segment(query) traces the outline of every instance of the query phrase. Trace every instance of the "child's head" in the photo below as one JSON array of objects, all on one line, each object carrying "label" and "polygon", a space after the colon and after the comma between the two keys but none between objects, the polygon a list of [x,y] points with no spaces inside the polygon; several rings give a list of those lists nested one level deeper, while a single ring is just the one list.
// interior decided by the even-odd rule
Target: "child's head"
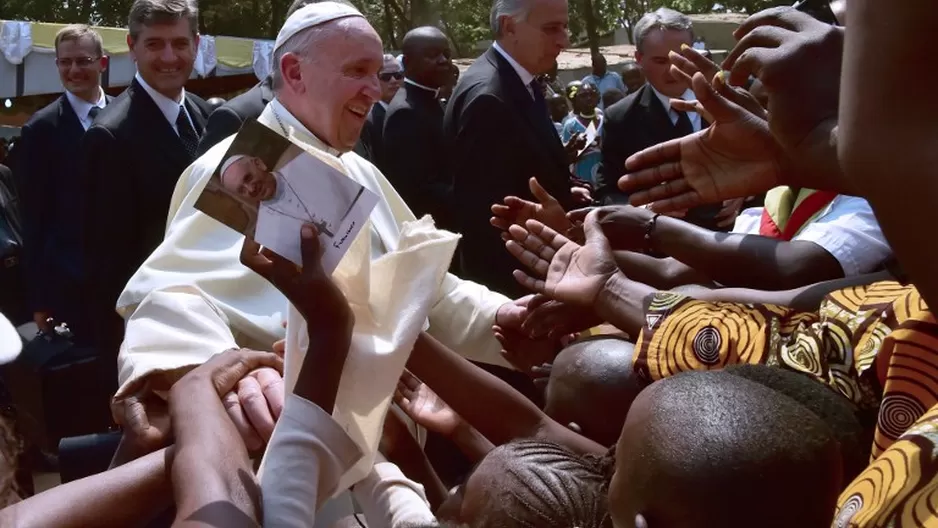
[{"label": "child's head", "polygon": [[829,527],[841,484],[842,463],[838,445],[829,428],[808,409],[775,390],[725,372],[687,372],[652,384],[636,398],[625,424],[616,450],[616,472],[610,487],[610,511],[616,528],[690,526],[718,526],[722,528],[779,527]]},{"label": "child's head", "polygon": [[560,94],[554,93],[547,97],[547,103],[552,120],[552,121],[561,123],[569,111],[566,98]]},{"label": "child's head", "polygon": [[607,486],[612,467],[611,460],[579,456],[555,443],[527,440],[502,445],[493,450],[479,464],[464,483],[440,508],[436,515],[447,526],[463,525],[471,527],[511,528],[516,527],[545,528],[611,528],[607,508]]},{"label": "child's head", "polygon": [[599,336],[578,341],[568,346],[560,352],[554,361],[545,394],[545,413],[553,419],[564,425],[603,445],[613,446],[619,437],[629,408],[635,398],[645,385],[632,368],[634,346],[626,340],[617,337]]},{"label": "child's head", "polygon": [[858,417],[857,407],[844,396],[806,375],[780,368],[763,365],[735,365],[724,369],[728,373],[745,378],[778,391],[791,398],[810,410],[827,425],[839,443],[844,466],[843,479],[845,483],[853,480],[869,463],[873,437],[873,429],[864,427]]}]

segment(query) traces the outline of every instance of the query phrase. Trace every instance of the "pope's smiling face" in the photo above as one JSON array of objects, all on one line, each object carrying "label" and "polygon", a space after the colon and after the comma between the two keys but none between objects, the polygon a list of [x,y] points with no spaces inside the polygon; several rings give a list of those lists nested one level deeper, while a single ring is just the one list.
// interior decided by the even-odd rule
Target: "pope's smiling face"
[{"label": "pope's smiling face", "polygon": [[275,194],[277,185],[276,180],[272,173],[268,172],[266,166],[260,158],[248,156],[243,158],[232,164],[220,176],[223,187],[229,191],[238,195],[251,203],[257,203],[270,199]]},{"label": "pope's smiling face", "polygon": [[304,57],[289,59],[285,56],[283,66],[285,82],[296,95],[290,109],[298,119],[322,140],[337,150],[348,151],[355,146],[368,113],[373,105],[382,96],[378,75],[383,65],[383,50],[380,37],[363,17],[348,17],[331,23],[322,29],[322,35],[312,42]]}]

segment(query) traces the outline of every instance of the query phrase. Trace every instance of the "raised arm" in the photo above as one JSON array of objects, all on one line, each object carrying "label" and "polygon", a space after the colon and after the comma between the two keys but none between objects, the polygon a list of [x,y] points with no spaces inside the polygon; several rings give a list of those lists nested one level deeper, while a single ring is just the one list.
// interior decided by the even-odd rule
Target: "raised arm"
[{"label": "raised arm", "polygon": [[461,416],[494,444],[499,445],[518,439],[538,437],[551,440],[580,453],[602,454],[606,452],[606,448],[572,431],[551,419],[531,401],[494,376],[477,367],[425,333],[418,338],[408,364],[408,369],[426,383]]}]

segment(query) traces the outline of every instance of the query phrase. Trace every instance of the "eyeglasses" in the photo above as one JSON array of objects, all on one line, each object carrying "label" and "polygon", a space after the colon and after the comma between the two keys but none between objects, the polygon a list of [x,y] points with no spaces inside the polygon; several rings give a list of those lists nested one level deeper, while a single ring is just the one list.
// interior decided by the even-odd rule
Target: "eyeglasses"
[{"label": "eyeglasses", "polygon": [[838,20],[831,6],[830,0],[799,0],[792,6],[797,10],[809,15],[822,22],[833,25],[838,25]]},{"label": "eyeglasses", "polygon": [[100,57],[79,57],[77,58],[58,58],[54,61],[58,67],[65,69],[71,68],[73,64],[81,68],[87,68],[100,59]]},{"label": "eyeglasses", "polygon": [[383,82],[388,82],[392,80],[392,79],[397,80],[401,80],[405,77],[403,72],[388,72],[386,73],[379,73],[379,79]]}]

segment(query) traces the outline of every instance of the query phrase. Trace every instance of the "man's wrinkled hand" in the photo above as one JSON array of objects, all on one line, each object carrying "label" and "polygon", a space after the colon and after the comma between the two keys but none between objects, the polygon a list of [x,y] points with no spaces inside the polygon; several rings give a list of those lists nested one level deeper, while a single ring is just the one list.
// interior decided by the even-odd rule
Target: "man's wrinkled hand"
[{"label": "man's wrinkled hand", "polygon": [[112,402],[111,407],[112,415],[116,423],[122,427],[125,440],[129,442],[136,456],[147,454],[167,446],[172,442],[172,429],[168,406],[165,400],[156,395],[147,386],[138,393]]}]

